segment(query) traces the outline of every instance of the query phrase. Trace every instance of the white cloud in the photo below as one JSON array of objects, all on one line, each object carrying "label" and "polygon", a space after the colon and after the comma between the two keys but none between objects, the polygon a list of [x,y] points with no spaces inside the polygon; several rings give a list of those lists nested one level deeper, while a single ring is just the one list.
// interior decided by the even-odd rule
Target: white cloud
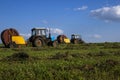
[{"label": "white cloud", "polygon": [[81,7],[75,8],[72,10],[77,11],[85,10],[89,7],[86,6],[83,6]]},{"label": "white cloud", "polygon": [[30,33],[26,34],[21,33],[20,35],[26,38],[28,38],[32,35]]},{"label": "white cloud", "polygon": [[91,38],[99,39],[103,37],[102,36],[98,34],[92,34],[94,35],[89,35],[90,39]]},{"label": "white cloud", "polygon": [[48,24],[48,21],[46,20],[42,20],[43,25],[44,24]]},{"label": "white cloud", "polygon": [[[64,32],[64,31],[58,28],[50,28],[50,32],[53,34],[57,34],[57,35],[65,33]],[[48,27],[47,29],[49,29]]]},{"label": "white cloud", "polygon": [[98,39],[102,38],[102,36],[98,34],[94,34],[93,37]]},{"label": "white cloud", "polygon": [[100,8],[95,10],[91,10],[91,15],[94,17],[104,20],[105,22],[114,21],[120,21],[120,5],[116,5],[118,6],[106,7]]}]

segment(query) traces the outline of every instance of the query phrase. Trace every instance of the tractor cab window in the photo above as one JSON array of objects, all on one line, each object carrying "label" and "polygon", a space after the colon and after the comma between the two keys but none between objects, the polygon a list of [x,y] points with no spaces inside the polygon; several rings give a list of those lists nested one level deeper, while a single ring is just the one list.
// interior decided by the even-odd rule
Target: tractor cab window
[{"label": "tractor cab window", "polygon": [[79,39],[80,37],[80,35],[72,35],[71,38],[74,39]]},{"label": "tractor cab window", "polygon": [[34,29],[32,32],[32,35],[36,35],[36,31]]},{"label": "tractor cab window", "polygon": [[38,31],[38,35],[42,35],[45,36],[46,34],[46,30],[45,29],[41,29]]},{"label": "tractor cab window", "polygon": [[75,39],[79,39],[80,37],[81,36],[77,35],[76,34]]},{"label": "tractor cab window", "polygon": [[44,28],[42,31],[41,29],[41,34],[44,35],[46,35],[46,30]]},{"label": "tractor cab window", "polygon": [[33,29],[32,31],[32,35],[35,36],[46,36],[46,29]]},{"label": "tractor cab window", "polygon": [[72,35],[71,38],[74,39],[75,39],[75,35]]},{"label": "tractor cab window", "polygon": [[41,35],[41,34],[40,30],[36,30],[36,35]]},{"label": "tractor cab window", "polygon": [[40,36],[44,35],[42,36],[46,35],[46,30],[44,29],[39,29],[37,30],[36,31],[36,35]]}]

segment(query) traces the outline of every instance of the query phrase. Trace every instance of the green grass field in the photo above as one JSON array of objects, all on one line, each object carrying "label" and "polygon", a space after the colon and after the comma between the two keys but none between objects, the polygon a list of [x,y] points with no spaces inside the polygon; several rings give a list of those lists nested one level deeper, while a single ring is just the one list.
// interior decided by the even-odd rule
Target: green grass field
[{"label": "green grass field", "polygon": [[50,47],[37,48],[29,47],[16,48],[12,49],[6,48],[0,48],[0,80],[120,80],[120,43],[91,43],[87,44],[76,44],[78,45],[70,44],[66,45],[64,44],[60,45],[56,48]]}]

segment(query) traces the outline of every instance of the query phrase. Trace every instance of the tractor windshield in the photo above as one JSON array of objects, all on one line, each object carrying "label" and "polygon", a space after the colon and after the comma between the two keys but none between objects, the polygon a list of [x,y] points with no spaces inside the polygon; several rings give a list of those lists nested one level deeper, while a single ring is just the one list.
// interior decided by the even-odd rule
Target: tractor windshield
[{"label": "tractor windshield", "polygon": [[46,35],[46,30],[41,30],[41,35]]},{"label": "tractor windshield", "polygon": [[79,39],[80,37],[80,35],[74,35],[73,33],[72,38],[73,39]]},{"label": "tractor windshield", "polygon": [[75,39],[79,39],[80,37],[81,36],[77,35],[76,34]]}]

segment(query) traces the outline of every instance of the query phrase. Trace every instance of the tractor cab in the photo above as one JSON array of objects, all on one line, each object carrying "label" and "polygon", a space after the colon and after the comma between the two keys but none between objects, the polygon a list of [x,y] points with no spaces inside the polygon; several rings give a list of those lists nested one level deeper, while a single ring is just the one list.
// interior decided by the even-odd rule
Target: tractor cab
[{"label": "tractor cab", "polygon": [[76,34],[72,34],[71,37],[71,39],[80,39],[80,35]]},{"label": "tractor cab", "polygon": [[30,31],[32,31],[32,36],[45,36],[46,38],[46,35],[47,29],[43,28],[34,28]]}]

